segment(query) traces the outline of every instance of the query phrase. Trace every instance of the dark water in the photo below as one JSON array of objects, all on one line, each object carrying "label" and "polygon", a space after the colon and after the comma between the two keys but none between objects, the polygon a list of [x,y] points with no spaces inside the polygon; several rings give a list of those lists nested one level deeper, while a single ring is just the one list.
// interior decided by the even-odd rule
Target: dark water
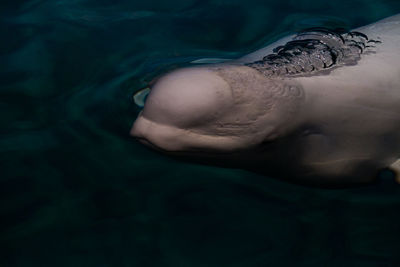
[{"label": "dark water", "polygon": [[44,0],[22,1],[3,0],[0,4],[0,153],[0,266],[202,266],[400,266],[400,189],[389,180],[367,187],[342,190],[322,190],[292,185],[240,170],[217,168],[179,162],[160,155],[143,147],[128,136],[128,131],[139,110],[132,102],[132,95],[156,75],[202,57],[237,57],[262,46],[290,32],[312,26],[346,27],[351,29],[400,12],[400,2],[385,0],[324,1],[312,0],[227,1],[222,0],[128,1],[91,0],[49,1]]}]

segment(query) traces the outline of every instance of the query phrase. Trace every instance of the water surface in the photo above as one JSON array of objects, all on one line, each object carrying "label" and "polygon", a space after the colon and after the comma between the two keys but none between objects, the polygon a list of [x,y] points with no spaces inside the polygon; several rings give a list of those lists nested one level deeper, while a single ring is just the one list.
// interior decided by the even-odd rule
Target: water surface
[{"label": "water surface", "polygon": [[235,58],[261,47],[287,34],[312,26],[355,28],[400,12],[400,2],[387,0],[322,1],[314,0],[227,1],[223,0],[122,1],[92,0],[49,1],[43,0],[19,1],[4,0],[0,5],[0,60],[0,266],[22,266],[184,266],[400,266],[400,189],[388,179],[369,187],[330,191],[296,186],[241,170],[227,169],[179,162],[147,149],[128,136],[128,132],[139,110],[132,101],[132,95],[159,74],[186,64],[193,60],[208,57]]}]

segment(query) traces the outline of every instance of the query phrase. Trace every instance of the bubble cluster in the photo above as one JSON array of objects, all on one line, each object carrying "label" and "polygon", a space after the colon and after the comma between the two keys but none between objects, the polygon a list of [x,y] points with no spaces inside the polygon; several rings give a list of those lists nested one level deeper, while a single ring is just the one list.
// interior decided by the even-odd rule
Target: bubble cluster
[{"label": "bubble cluster", "polygon": [[292,40],[281,46],[276,47],[273,51],[273,53],[266,56],[261,60],[246,64],[248,66],[256,69],[267,76],[284,76],[299,75],[308,73],[312,73],[342,65],[355,65],[361,57],[361,54],[365,52],[372,52],[375,44],[381,43],[377,40],[369,40],[368,36],[360,32],[353,31],[348,33],[342,29],[331,30],[323,27],[318,27],[305,30],[297,34]]}]

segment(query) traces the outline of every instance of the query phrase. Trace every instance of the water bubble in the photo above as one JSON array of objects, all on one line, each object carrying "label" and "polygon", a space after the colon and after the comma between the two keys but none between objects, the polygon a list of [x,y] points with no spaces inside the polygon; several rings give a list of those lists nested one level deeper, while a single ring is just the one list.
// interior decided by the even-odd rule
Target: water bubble
[{"label": "water bubble", "polygon": [[134,94],[133,98],[136,105],[142,108],[143,108],[148,95],[150,92],[150,87],[149,89],[148,87],[141,90]]}]

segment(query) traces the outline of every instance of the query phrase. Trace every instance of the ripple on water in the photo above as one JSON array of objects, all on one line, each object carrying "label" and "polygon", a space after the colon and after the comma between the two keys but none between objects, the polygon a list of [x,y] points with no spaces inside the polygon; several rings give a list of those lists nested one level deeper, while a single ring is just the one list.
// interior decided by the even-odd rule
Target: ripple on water
[{"label": "ripple on water", "polygon": [[399,190],[388,183],[357,189],[326,191],[292,185],[241,170],[218,168],[181,162],[163,156],[142,146],[129,137],[128,132],[139,111],[132,99],[133,94],[146,86],[154,77],[200,58],[234,58],[270,43],[288,33],[312,26],[345,27],[358,26],[393,14],[400,9],[400,2],[381,0],[329,1],[295,0],[285,1],[178,0],[170,1],[46,0],[16,1],[6,0],[2,2],[0,29],[0,126],[0,265],[9,266],[223,266],[267,266],[279,261],[280,266],[324,266],[328,262],[333,266],[371,266],[398,261]]}]

